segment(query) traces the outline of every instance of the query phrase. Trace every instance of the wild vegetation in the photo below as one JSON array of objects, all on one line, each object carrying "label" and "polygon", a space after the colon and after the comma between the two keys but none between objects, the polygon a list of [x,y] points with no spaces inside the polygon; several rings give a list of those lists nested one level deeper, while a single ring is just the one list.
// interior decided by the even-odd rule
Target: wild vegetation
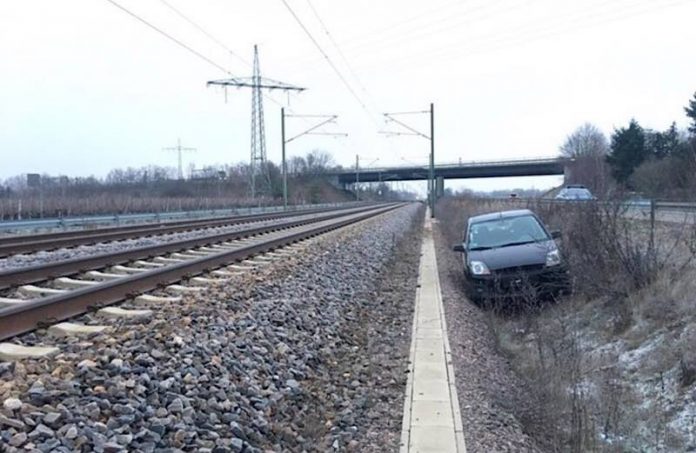
[{"label": "wild vegetation", "polygon": [[598,128],[588,122],[569,135],[560,149],[561,155],[574,159],[568,183],[584,183],[596,194],[603,196],[619,191],[634,191],[651,198],[683,200],[696,200],[696,106],[696,93],[684,111],[691,122],[686,130],[679,130],[674,122],[666,131],[657,131],[644,128],[633,118],[626,127],[615,128],[609,141]]},{"label": "wild vegetation", "polygon": [[696,416],[696,402],[690,397],[696,389],[696,358],[692,346],[696,340],[696,311],[693,307],[696,243],[694,216],[685,216],[683,223],[657,223],[652,233],[649,221],[630,216],[625,205],[571,204],[560,205],[539,200],[491,200],[452,198],[440,201],[440,223],[451,244],[460,241],[467,216],[510,208],[528,207],[538,213],[550,227],[563,231],[562,252],[572,271],[573,295],[557,300],[539,300],[531,296],[525,300],[510,301],[486,310],[488,321],[498,340],[501,351],[509,357],[515,369],[526,381],[538,405],[542,423],[535,419],[527,428],[551,451],[681,451],[694,446],[694,420]]},{"label": "wild vegetation", "polygon": [[540,197],[509,198],[481,197],[469,192],[441,200],[438,209],[442,233],[453,244],[461,241],[468,216],[514,208],[531,208],[553,229],[562,230],[561,251],[572,275],[572,293],[568,297],[540,300],[531,288],[522,298],[482,306],[500,349],[526,384],[538,408],[535,415],[518,414],[530,434],[549,451],[577,452],[660,451],[693,451],[696,447],[696,318],[694,299],[696,292],[696,212],[657,216],[657,222],[651,222],[650,214],[623,202],[636,195],[657,199],[694,201],[696,194],[696,93],[685,110],[690,122],[687,130],[679,130],[674,122],[665,132],[645,129],[634,119],[607,138],[598,128],[588,122],[569,135],[560,148],[561,155],[574,159],[567,183],[582,183],[601,199],[601,203],[555,203]]},{"label": "wild vegetation", "polygon": [[[271,189],[252,199],[249,188],[249,164],[243,164],[205,167],[192,173],[185,179],[178,179],[176,168],[153,166],[137,168],[114,169],[103,178],[90,177],[74,178],[63,176],[37,175],[33,177],[21,175],[7,179],[0,187],[0,220],[22,218],[56,217],[107,213],[111,214],[209,209],[282,204],[282,173],[278,166],[269,161],[268,168]],[[301,205],[328,202],[350,201],[355,199],[355,194],[332,186],[325,176],[326,172],[338,168],[329,152],[313,151],[303,157],[297,156],[288,160],[288,183],[289,203]],[[406,197],[410,194],[393,192],[385,183],[377,187],[364,188],[361,192],[361,199],[381,199]]]}]

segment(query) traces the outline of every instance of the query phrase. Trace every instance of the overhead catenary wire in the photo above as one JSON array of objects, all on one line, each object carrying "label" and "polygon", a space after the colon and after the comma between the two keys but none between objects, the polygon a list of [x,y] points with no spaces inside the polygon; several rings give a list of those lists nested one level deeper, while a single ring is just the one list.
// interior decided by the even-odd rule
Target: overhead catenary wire
[{"label": "overhead catenary wire", "polygon": [[[228,46],[214,35],[206,30],[203,26],[194,21],[180,10],[172,5],[167,0],[159,0],[162,3],[184,20],[202,33],[213,42],[247,66],[251,69],[252,65],[247,60],[234,51]],[[262,93],[263,97],[277,105],[282,107],[284,104],[266,93]]]},{"label": "overhead catenary wire", "polygon": [[[324,20],[323,20],[314,6],[311,0],[306,0],[310,9],[322,28],[327,37],[343,61],[346,67],[360,88],[371,102],[375,114],[377,111],[375,107],[376,103],[373,97],[368,90],[352,67],[337,41],[334,39],[333,35],[329,30]],[[375,126],[379,127],[379,124],[370,113],[370,118],[374,121]],[[389,151],[396,155],[391,149]]]},{"label": "overhead catenary wire", "polygon": [[211,33],[206,30],[200,25],[196,22],[191,19],[186,15],[166,0],[160,0],[161,4],[162,3],[180,17],[202,33],[211,40],[223,49],[247,66],[252,67],[251,63],[250,63],[245,59],[237,53],[231,49],[224,43]]},{"label": "overhead catenary wire", "polygon": [[159,33],[186,50],[204,61],[229,75],[233,75],[229,70],[181,41],[130,10],[113,0],[105,0],[145,25]]},{"label": "overhead catenary wire", "polygon": [[656,5],[652,2],[633,4],[644,8],[626,11],[624,5],[609,11],[598,12],[597,10],[605,6],[614,6],[612,1],[596,2],[594,10],[582,11],[576,10],[560,17],[563,21],[559,21],[557,17],[554,22],[546,27],[536,27],[532,24],[526,24],[513,29],[502,35],[495,33],[476,36],[465,41],[451,41],[448,45],[439,48],[434,52],[430,49],[422,49],[422,52],[411,52],[406,56],[398,57],[387,60],[380,60],[380,64],[401,65],[409,63],[416,59],[421,60],[425,58],[433,59],[461,57],[479,53],[493,51],[513,46],[522,45],[540,39],[563,35],[581,29],[607,23],[623,20],[662,8],[671,7],[688,2],[690,0],[681,0],[664,4]]},{"label": "overhead catenary wire", "polygon": [[346,67],[349,71],[359,86],[366,95],[370,98],[372,98],[370,94],[356,73],[352,68],[341,48],[335,39],[334,39],[332,34],[314,6],[311,0],[306,0],[313,14],[321,26],[323,30],[327,37],[330,41],[343,61]]},{"label": "overhead catenary wire", "polygon": [[294,19],[308,37],[342,82],[361,107],[370,117],[374,121],[375,121],[364,102],[362,100],[345,77],[334,63],[299,17],[288,3],[286,0],[281,0]]},{"label": "overhead catenary wire", "polygon": [[[444,31],[454,29],[460,30],[465,25],[482,21],[488,18],[504,14],[523,7],[528,7],[533,0],[521,0],[517,3],[508,4],[502,0],[488,0],[484,5],[470,5],[462,10],[454,12],[438,19],[418,24],[414,27],[401,30],[397,29],[380,37],[379,35],[372,39],[368,36],[358,39],[350,40],[350,45],[346,48],[348,53],[361,52],[365,49],[372,48],[376,45],[384,45],[388,43],[401,43],[406,35],[409,39],[426,38],[435,34],[440,34]],[[461,22],[461,18],[466,19]]]},{"label": "overhead catenary wire", "polygon": [[[164,36],[176,44],[180,46],[199,58],[222,71],[232,77],[232,72],[227,68],[204,55],[155,25],[140,16],[132,11],[126,8],[114,0],[105,0],[140,22]],[[187,18],[183,13],[177,10],[163,0],[160,0],[166,5],[176,12],[181,17],[205,34],[209,38],[217,42],[213,35],[205,31],[203,28]],[[263,97],[277,105],[283,107],[283,103],[264,93]],[[221,42],[217,44],[222,46],[227,50],[232,53],[230,49]]]}]

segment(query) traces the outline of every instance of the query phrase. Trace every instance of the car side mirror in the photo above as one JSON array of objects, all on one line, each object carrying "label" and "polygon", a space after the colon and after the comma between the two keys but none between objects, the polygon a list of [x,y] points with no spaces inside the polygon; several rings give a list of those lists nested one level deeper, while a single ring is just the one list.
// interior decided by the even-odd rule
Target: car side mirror
[{"label": "car side mirror", "polygon": [[562,238],[562,232],[559,230],[553,230],[555,231],[551,231],[551,235],[552,239],[558,239]]},{"label": "car side mirror", "polygon": [[453,251],[458,252],[464,252],[466,251],[465,244],[457,244],[453,246]]}]

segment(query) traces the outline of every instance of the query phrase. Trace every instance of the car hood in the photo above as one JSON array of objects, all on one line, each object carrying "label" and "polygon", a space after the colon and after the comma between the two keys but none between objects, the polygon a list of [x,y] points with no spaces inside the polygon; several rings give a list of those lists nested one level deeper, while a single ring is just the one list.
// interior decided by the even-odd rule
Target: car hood
[{"label": "car hood", "polygon": [[514,267],[545,264],[547,253],[556,248],[555,242],[551,240],[534,243],[476,251],[469,251],[468,256],[470,261],[482,261],[491,271]]}]

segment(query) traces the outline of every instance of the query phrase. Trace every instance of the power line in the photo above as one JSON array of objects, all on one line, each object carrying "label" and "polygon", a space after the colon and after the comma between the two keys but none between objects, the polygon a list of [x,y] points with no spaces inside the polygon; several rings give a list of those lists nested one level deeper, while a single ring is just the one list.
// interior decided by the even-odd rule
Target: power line
[{"label": "power line", "polygon": [[287,2],[286,0],[281,0],[298,24],[303,30],[337,75],[355,99],[368,114],[372,119],[372,116],[364,103],[357,94],[343,75],[307,28]]},{"label": "power line", "polygon": [[[396,29],[393,33],[383,33],[383,37],[376,39],[371,39],[367,36],[361,39],[351,41],[352,44],[347,48],[349,53],[352,53],[367,48],[371,48],[377,45],[382,45],[393,42],[402,42],[405,35],[410,39],[421,37],[425,38],[441,33],[446,30],[454,29],[461,30],[464,25],[475,22],[479,22],[491,16],[511,11],[518,8],[528,6],[531,0],[524,0],[520,3],[512,6],[508,5],[502,5],[503,0],[489,0],[486,4],[482,5],[472,6],[463,10],[447,15],[436,20],[418,24],[412,28],[408,28],[403,30]],[[462,17],[466,19],[464,22],[457,22]]]},{"label": "power line", "polygon": [[[578,15],[571,14],[566,16],[569,20],[565,23],[555,23],[549,27],[537,29],[526,27],[522,28],[524,40],[520,40],[520,35],[511,34],[500,36],[487,42],[483,40],[480,44],[488,44],[488,48],[483,46],[477,50],[476,47],[464,48],[466,52],[458,54],[462,56],[474,54],[486,51],[493,51],[506,48],[511,44],[516,45],[526,44],[541,39],[546,39],[558,36],[599,25],[622,21],[628,19],[657,10],[676,6],[686,3],[691,0],[678,0],[653,6],[654,2],[635,3],[636,8],[628,11],[622,7],[600,13],[588,11]],[[599,4],[600,7],[614,5],[610,0]],[[452,56],[443,52],[436,56]],[[492,34],[485,37],[493,37]]]},{"label": "power line", "polygon": [[173,6],[165,0],[160,0],[162,3],[191,25],[197,29],[206,36],[218,45],[247,66],[251,68],[251,64],[238,54],[225,45],[223,42],[207,31],[201,26],[185,15],[179,10]]},{"label": "power line", "polygon": [[206,62],[226,73],[231,75],[230,71],[204,55],[184,43],[136,14],[113,0],[105,0],[115,6],[132,17],[166,37],[175,43]]},{"label": "power line", "polygon": [[[365,32],[361,32],[347,38],[346,41],[352,42],[372,39],[373,37],[382,35],[392,30],[400,28],[405,24],[421,20],[426,17],[435,13],[439,13],[451,6],[455,5],[458,6],[462,3],[462,0],[454,0],[420,12],[403,20],[398,21],[386,24],[380,23],[379,28]],[[451,15],[447,14],[445,15],[449,17]]]},{"label": "power line", "polygon": [[[421,52],[412,52],[406,56],[380,62],[392,65],[405,64],[414,60],[427,57],[431,59],[461,57],[488,51],[493,51],[515,45],[522,45],[543,38],[548,38],[565,34],[585,28],[601,24],[619,21],[658,9],[650,7],[651,2],[645,2],[632,6],[647,7],[642,9],[633,9],[626,14],[626,7],[622,5],[617,8],[597,12],[607,6],[613,6],[612,0],[596,2],[593,10],[582,11],[576,10],[564,15],[560,16],[561,22],[556,17],[553,23],[546,27],[541,28],[532,23],[519,26],[502,35],[495,33],[480,35],[466,41],[468,45],[462,46],[465,41],[452,41],[435,52],[425,49]],[[686,2],[689,0],[681,0],[659,5],[660,8],[672,7]],[[453,53],[454,48],[458,51]]]},{"label": "power line", "polygon": [[[201,59],[229,75],[233,75],[231,71],[207,57],[161,29],[119,4],[113,0],[106,0],[132,17],[166,37],[175,43]],[[230,49],[207,32],[200,26],[186,18],[183,14],[162,0],[161,1],[168,6],[183,18],[200,30],[208,37],[223,47],[234,55],[235,55]],[[264,97],[275,104],[282,107],[283,103],[266,94],[263,94]],[[238,57],[248,65],[249,65],[242,57]]]},{"label": "power line", "polygon": [[352,68],[341,48],[333,37],[333,36],[313,5],[312,0],[306,0],[313,14],[320,24],[328,38],[331,42],[353,77],[362,90],[364,92],[371,98],[369,93],[355,72]]}]

